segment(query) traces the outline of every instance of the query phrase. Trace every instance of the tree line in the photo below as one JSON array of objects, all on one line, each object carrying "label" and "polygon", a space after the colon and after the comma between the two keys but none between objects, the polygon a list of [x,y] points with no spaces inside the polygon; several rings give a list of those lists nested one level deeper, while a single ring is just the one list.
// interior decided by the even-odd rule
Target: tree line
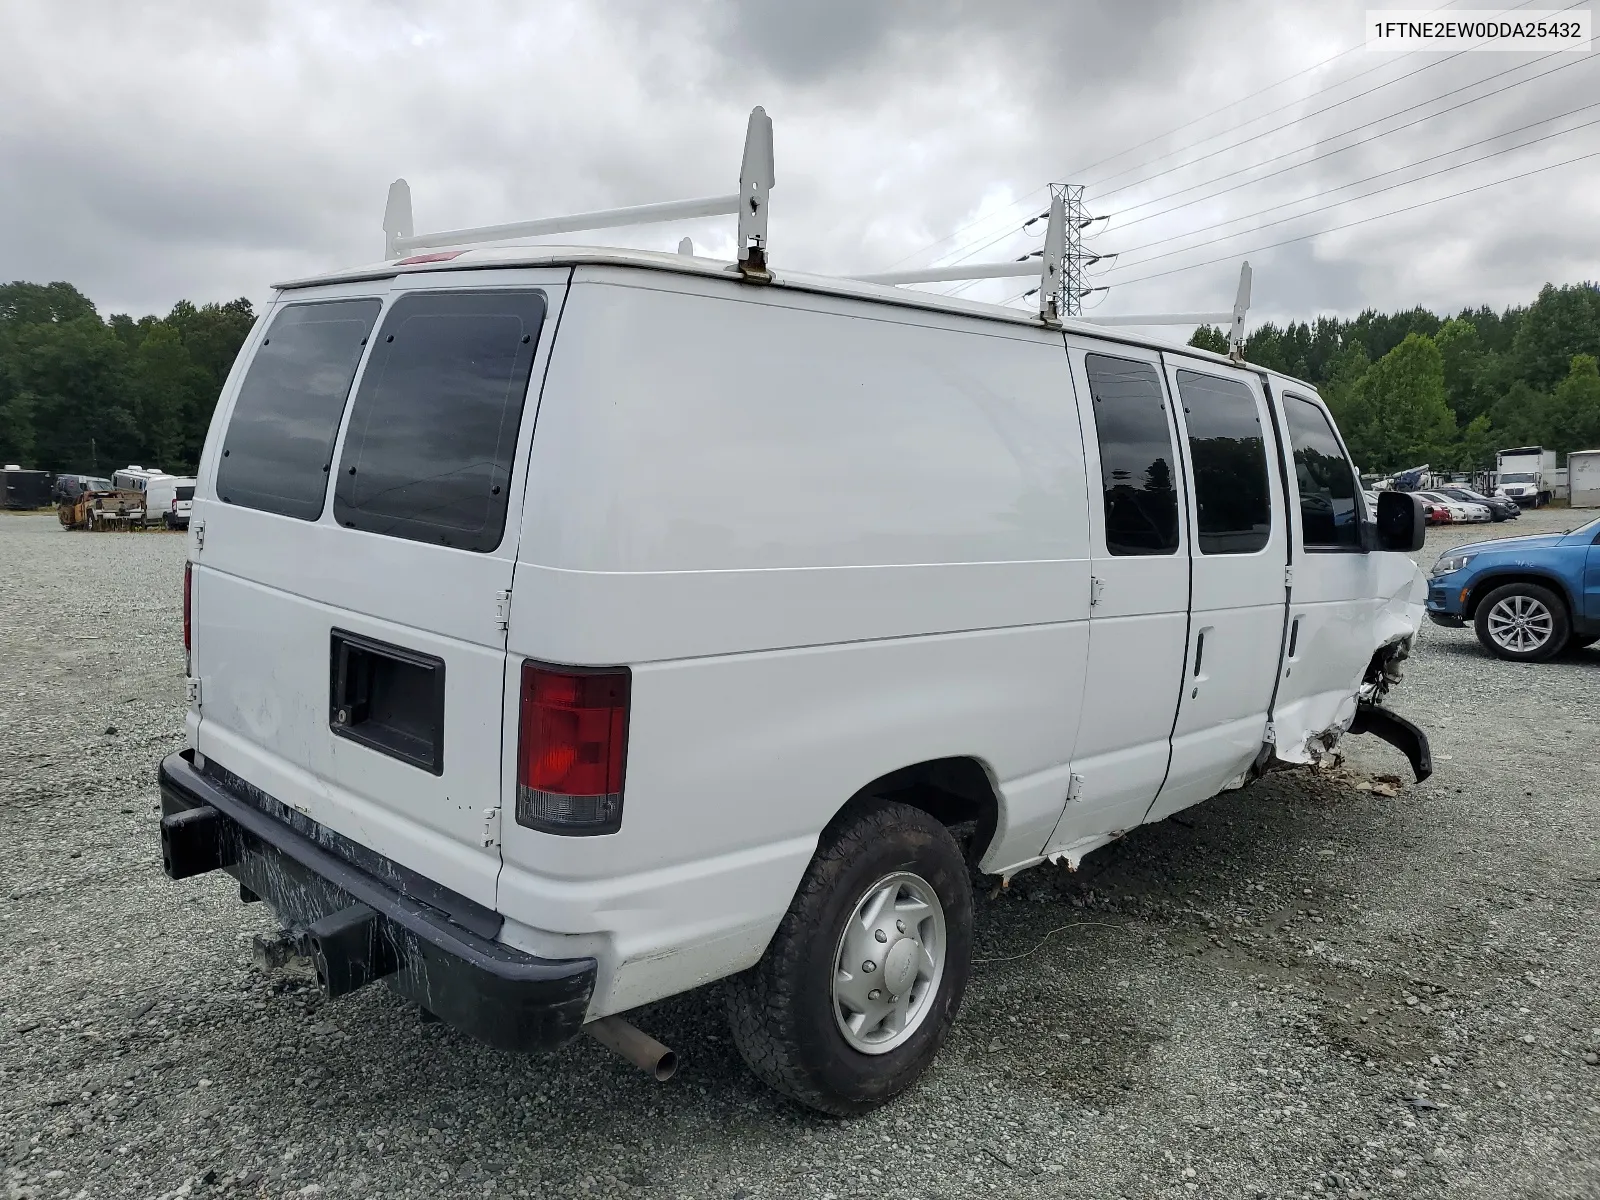
[{"label": "tree line", "polygon": [[196,468],[214,406],[230,368],[256,317],[249,299],[201,305],[180,300],[165,317],[116,315],[103,321],[90,300],[68,283],[0,285],[0,461],[55,471],[104,475],[131,463],[189,475]]},{"label": "tree line", "polygon": [[[1385,474],[1422,464],[1462,471],[1492,469],[1497,449],[1536,444],[1560,453],[1600,447],[1600,287],[1588,282],[1560,287],[1546,284],[1532,304],[1497,312],[1482,306],[1445,319],[1421,308],[1389,315],[1368,310],[1352,320],[1320,316],[1310,323],[1264,324],[1248,336],[1244,348],[1245,360],[1312,382],[1329,405],[1361,471]],[[1212,326],[1202,326],[1189,344],[1226,353],[1226,334]]]},{"label": "tree line", "polygon": [[[1482,306],[1446,319],[1420,308],[1388,315],[1369,310],[1350,320],[1326,316],[1281,327],[1266,323],[1247,336],[1245,360],[1313,382],[1329,403],[1362,471],[1386,473],[1423,463],[1460,470],[1491,468],[1496,449],[1535,443],[1565,453],[1600,447],[1600,287],[1584,284],[1544,287],[1532,304],[1497,312]],[[68,283],[0,285],[0,460],[62,472],[105,474],[131,462],[184,474],[194,471],[220,389],[256,317],[249,299],[197,305],[180,300],[165,317],[99,316],[91,301]],[[1224,332],[1203,325],[1190,344],[1225,353]]]}]

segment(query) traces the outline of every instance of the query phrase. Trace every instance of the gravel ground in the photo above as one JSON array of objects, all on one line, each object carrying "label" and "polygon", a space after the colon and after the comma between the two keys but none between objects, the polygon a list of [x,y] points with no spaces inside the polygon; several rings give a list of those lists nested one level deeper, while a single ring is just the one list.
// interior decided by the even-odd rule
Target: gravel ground
[{"label": "gravel ground", "polygon": [[[715,989],[651,1006],[637,1020],[683,1056],[677,1079],[660,1086],[584,1038],[549,1059],[513,1059],[465,1040],[379,987],[324,1006],[300,977],[264,977],[249,963],[248,938],[272,923],[222,876],[168,883],[156,855],[154,762],[181,743],[180,536],[63,533],[49,516],[0,520],[0,1161],[10,1197],[304,1196],[1065,1197],[1243,1196],[1600,1197],[1600,727],[1600,647],[1539,667],[1488,659],[1468,632],[1428,628],[1394,705],[1431,730],[1438,774],[1392,798],[1358,786],[1405,763],[1383,743],[1356,738],[1345,770],[1287,772],[1145,829],[1088,858],[1080,872],[1040,869],[979,900],[976,973],[951,1041],[926,1083],[883,1112],[851,1123],[792,1109],[750,1080],[727,1038]],[[1422,557],[1481,536],[1568,527],[1569,515],[1548,510],[1491,530],[1434,532]]]}]

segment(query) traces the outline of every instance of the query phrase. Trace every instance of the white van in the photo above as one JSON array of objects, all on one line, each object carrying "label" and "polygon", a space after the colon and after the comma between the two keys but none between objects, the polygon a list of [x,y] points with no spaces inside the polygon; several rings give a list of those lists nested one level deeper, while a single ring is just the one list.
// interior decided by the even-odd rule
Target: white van
[{"label": "white van", "polygon": [[616,1017],[643,1004],[725,978],[734,1039],[756,1075],[793,1098],[831,1113],[865,1112],[905,1089],[928,1067],[959,1007],[971,960],[971,867],[1000,876],[1084,854],[1285,762],[1306,763],[1350,729],[1394,740],[1427,775],[1427,739],[1378,706],[1422,619],[1421,513],[1411,496],[1385,492],[1374,523],[1328,411],[1309,385],[1217,356],[997,306],[694,257],[604,249],[516,248],[424,256],[282,285],[243,349],[217,406],[195,488],[185,599],[189,747],[161,764],[163,861],[175,879],[222,867],[277,911],[286,932],[261,952],[308,955],[330,997],[380,978],[448,1023],[507,1050],[549,1049],[585,1029],[665,1075],[664,1049]]},{"label": "white van", "polygon": [[191,477],[181,477],[169,475],[159,475],[147,480],[145,490],[146,523],[161,521],[170,529],[187,528],[190,517],[195,479]]}]

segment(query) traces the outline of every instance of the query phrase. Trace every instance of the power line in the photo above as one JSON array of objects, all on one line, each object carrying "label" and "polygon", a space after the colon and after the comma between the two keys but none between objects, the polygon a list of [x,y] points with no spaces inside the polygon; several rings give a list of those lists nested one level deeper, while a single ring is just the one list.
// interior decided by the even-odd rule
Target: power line
[{"label": "power line", "polygon": [[[1184,233],[1163,238],[1120,252],[1129,255],[1241,221],[1245,221],[1346,189],[1358,187],[1389,175],[1404,171],[1507,137],[1553,120],[1562,119],[1600,106],[1600,100],[1579,109],[1514,130],[1508,131],[1361,179],[1225,220]],[[1369,193],[1283,219],[1293,220],[1419,182],[1485,161],[1599,124],[1599,118],[1569,128],[1555,131],[1533,139],[1380,188]],[[1244,235],[1284,222],[1280,221],[1227,235],[1213,241]],[[1128,263],[1119,263],[1119,268],[1136,266],[1168,255],[1158,255]],[[1179,253],[1195,247],[1185,247],[1168,253]]]},{"label": "power line", "polygon": [[[1401,129],[1408,128],[1425,120],[1444,115],[1447,113],[1467,105],[1492,96],[1519,86],[1538,81],[1567,68],[1571,66],[1581,65],[1584,62],[1589,61],[1586,59],[1570,59],[1569,61],[1549,71],[1542,72],[1527,79],[1515,81],[1491,92],[1483,94],[1483,96],[1475,97],[1437,113],[1430,114],[1426,114],[1414,121],[1386,132],[1396,132]],[[1391,117],[1404,115],[1420,108],[1425,108],[1451,96],[1478,86],[1484,83],[1490,82],[1505,75],[1534,65],[1561,52],[1552,52],[1528,63],[1520,64],[1517,66],[1462,86],[1445,93],[1439,96],[1432,97],[1409,106],[1389,115]],[[1013,227],[1002,230],[981,242],[975,244],[967,248],[961,253],[952,258],[947,257],[941,260],[941,265],[948,265],[964,261],[983,250],[988,248],[1009,237],[1013,236],[1016,231]],[[1139,182],[1145,182],[1151,179],[1159,178],[1166,174],[1170,174],[1187,166],[1202,161],[1206,158],[1212,157],[1229,149],[1237,148],[1237,146],[1244,144],[1244,140],[1218,149],[1200,157],[1158,173],[1154,174]],[[1206,186],[1206,182],[1216,182],[1242,172],[1263,164],[1254,164],[1250,167],[1242,168],[1238,171],[1232,172],[1201,183],[1193,186],[1198,187]],[[1135,205],[1123,211],[1133,211],[1145,204],[1158,202],[1161,199],[1181,194],[1186,190],[1193,190],[1193,187],[1186,189],[1181,189],[1175,192],[1168,194],[1168,197],[1157,197],[1150,201],[1143,202],[1141,205]],[[1260,177],[1261,179],[1270,178],[1277,174],[1281,174],[1288,170],[1296,169],[1296,166],[1306,165],[1328,155],[1324,155],[1310,160],[1306,163],[1284,168],[1278,172],[1271,173],[1267,176]],[[1269,163],[1290,155],[1302,152],[1309,147],[1301,147],[1294,150],[1284,152],[1284,153],[1264,161]],[[1271,130],[1266,131],[1266,133],[1276,132],[1289,127],[1298,122],[1302,118],[1298,118],[1294,121],[1287,122]],[[1149,215],[1127,223],[1130,225],[1149,218],[1150,216],[1161,215],[1158,213]],[[1355,130],[1352,129],[1348,129],[1330,136],[1338,137],[1343,136]],[[1342,149],[1352,148],[1356,145],[1364,144],[1364,142],[1373,140],[1371,137],[1360,142],[1353,143],[1351,147],[1346,147]],[[1227,191],[1236,190],[1236,188],[1231,188],[1220,191],[1214,195],[1224,194]],[[958,288],[954,294],[964,291],[968,285],[964,285]],[[1356,99],[1363,95],[1371,93],[1361,93],[1349,99]],[[1252,182],[1258,182],[1259,180],[1246,182],[1236,186],[1245,186]],[[1164,211],[1172,211],[1177,208],[1184,207],[1184,205],[1180,205]],[[1124,188],[1115,190],[1107,195],[1113,195]],[[1210,198],[1208,197],[1202,197],[1189,203],[1197,202],[1201,199]],[[1329,154],[1341,152],[1339,151],[1331,151]],[[1337,107],[1337,105],[1327,107]],[[1318,111],[1328,111],[1326,109]],[[1530,0],[1524,0],[1525,3]],[[1251,139],[1245,139],[1246,142]],[[1381,136],[1381,134],[1373,137]],[[1390,119],[1386,117],[1385,120]]]},{"label": "power line", "polygon": [[[1221,106],[1165,132],[1154,136],[1067,174],[1076,177],[1143,147],[1165,139],[1208,119],[1246,102],[1364,48],[1366,44],[1364,40],[1228,104]],[[993,221],[998,214],[992,213],[976,219],[896,260],[884,270],[892,270],[909,260],[970,230]],[[1028,197],[1047,190],[1048,183],[1038,186],[1007,205],[1005,209],[1016,209]],[[1318,89],[1324,91],[1341,86],[1371,72],[1370,70]],[[1444,4],[1432,9],[1431,13],[1444,12],[1450,5]],[[1517,7],[1523,7],[1532,0],[1524,0]]]},{"label": "power line", "polygon": [[[1309,165],[1445,115],[1507,91],[1546,79],[1567,68],[1585,64],[1590,58],[1570,58],[1562,65],[1527,79],[1514,81],[1481,96],[1473,97],[1434,113],[1426,113],[1408,122],[1269,173],[1121,223],[1118,228],[1123,229]],[[1313,148],[1314,146],[1300,147],[1195,184],[1137,203],[1110,215],[1115,218],[1256,169]],[[1330,136],[1342,137],[1363,127],[1358,126]],[[1390,116],[1405,115],[1406,109]]]},{"label": "power line", "polygon": [[[1253,254],[1337,232],[1409,212],[1478,192],[1600,156],[1600,149],[1589,153],[1438,197],[1313,232],[1233,252],[1210,260],[1185,265],[1119,282],[1117,286],[1124,287],[1223,262],[1235,261],[1242,255]],[[1173,256],[1163,255],[1146,262]]]},{"label": "power line", "polygon": [[[1241,140],[1208,152],[1198,157],[1122,186],[1101,194],[1102,198],[1127,190],[1139,184],[1205,160],[1225,151],[1299,123],[1372,95],[1380,91],[1461,57],[1470,51],[1462,50],[1421,65],[1394,78],[1375,85],[1353,95],[1327,105],[1320,109],[1294,118],[1284,123]],[[1102,186],[1133,172],[1178,154],[1182,150],[1174,150],[1136,165],[1123,171],[1094,182],[1093,186]],[[1200,145],[1271,117],[1272,113],[1266,113],[1218,132],[1201,140]],[[1389,65],[1384,63],[1353,76],[1340,84],[1353,82]],[[1519,65],[1477,82],[1486,82],[1507,73],[1531,64],[1519,64]],[[1534,63],[1565,51],[1555,51],[1534,60]],[[1524,7],[1533,0],[1522,0],[1522,3],[1507,11],[1513,11],[1517,8]],[[1433,98],[1437,100],[1456,93],[1447,91],[1443,96]],[[1487,44],[1487,39],[1483,39],[1478,44]],[[1578,6],[1573,4],[1566,7],[1571,8]],[[1477,85],[1470,83],[1467,87]]]},{"label": "power line", "polygon": [[[1261,132],[1217,148],[1185,162],[1100,194],[1101,200],[1163,176],[1207,160],[1230,150],[1235,149],[1259,138],[1265,137],[1332,110],[1351,100],[1360,99],[1379,89],[1373,89],[1301,117],[1290,120]],[[1512,73],[1523,70],[1547,59],[1567,52],[1553,51],[1528,63],[1520,64],[1419,102],[1389,115],[1398,116],[1435,103]],[[1463,51],[1430,65],[1438,65],[1468,51]],[[1417,71],[1388,82],[1399,82]]]}]

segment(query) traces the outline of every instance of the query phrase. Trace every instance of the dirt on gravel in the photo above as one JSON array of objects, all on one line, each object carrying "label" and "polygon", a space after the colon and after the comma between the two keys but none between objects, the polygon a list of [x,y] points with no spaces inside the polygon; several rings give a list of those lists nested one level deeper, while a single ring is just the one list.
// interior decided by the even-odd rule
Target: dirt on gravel
[{"label": "dirt on gravel", "polygon": [[[647,1007],[635,1020],[681,1054],[680,1075],[659,1085],[585,1038],[544,1059],[506,1056],[463,1038],[380,987],[324,1004],[304,977],[262,974],[250,961],[249,938],[275,924],[220,874],[172,884],[159,868],[154,763],[182,743],[181,536],[67,533],[49,515],[0,522],[0,1177],[9,1197],[50,1197],[887,1197],[1598,1197],[1600,1185],[1600,646],[1539,666],[1494,661],[1468,632],[1428,627],[1392,704],[1431,733],[1437,774],[1417,787],[1398,753],[1372,739],[1348,739],[1342,768],[1287,771],[1133,833],[1070,870],[1040,869],[979,893],[974,977],[951,1040],[925,1083],[873,1117],[839,1122],[799,1110],[755,1084],[731,1048],[718,986]],[[1581,516],[1547,509],[1508,525],[1431,532],[1422,562],[1461,542],[1571,526]]]}]

